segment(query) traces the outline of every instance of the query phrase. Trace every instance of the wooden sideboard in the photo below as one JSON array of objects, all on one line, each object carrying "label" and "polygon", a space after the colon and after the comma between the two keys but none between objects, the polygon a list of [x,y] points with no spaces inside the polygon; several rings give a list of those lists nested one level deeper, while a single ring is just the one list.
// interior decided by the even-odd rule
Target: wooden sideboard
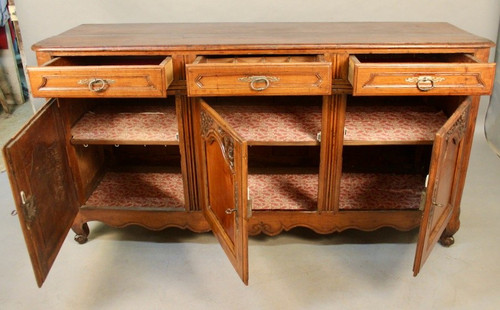
[{"label": "wooden sideboard", "polygon": [[272,236],[301,225],[323,235],[351,228],[369,231],[384,227],[406,230],[420,227],[413,272],[416,276],[437,241],[450,246],[459,227],[460,206],[480,97],[492,92],[495,65],[487,61],[493,43],[445,23],[217,23],[212,24],[132,24],[82,25],[33,45],[40,65],[28,69],[32,95],[51,99],[3,149],[20,220],[38,284],[42,285],[70,228],[76,233],[75,240],[84,244],[89,234],[88,221],[99,221],[115,227],[139,225],[155,231],[174,226],[198,232],[213,231],[243,282],[248,283],[248,235],[264,233]]}]

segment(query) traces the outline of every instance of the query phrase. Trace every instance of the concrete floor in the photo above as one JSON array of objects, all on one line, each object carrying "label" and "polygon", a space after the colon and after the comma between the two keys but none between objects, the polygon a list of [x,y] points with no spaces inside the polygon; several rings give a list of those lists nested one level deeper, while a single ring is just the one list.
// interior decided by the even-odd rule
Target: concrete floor
[{"label": "concrete floor", "polygon": [[[405,232],[384,229],[369,233],[354,231],[328,235],[317,235],[305,229],[298,229],[273,237],[260,236],[251,238],[249,244],[250,282],[248,287],[242,284],[212,234],[197,234],[177,229],[153,232],[137,227],[114,229],[99,223],[91,223],[90,241],[84,245],[77,244],[70,233],[43,287],[37,288],[17,218],[11,215],[14,206],[6,174],[0,173],[0,254],[0,309],[498,309],[500,302],[500,247],[496,242],[500,232],[500,190],[500,161],[487,146],[479,123],[476,133],[462,205],[462,227],[456,235],[456,244],[449,248],[436,247],[418,277],[411,276],[417,231]],[[484,104],[478,122],[483,123]]]},{"label": "concrete floor", "polygon": [[[29,101],[24,103],[24,104],[11,107],[12,110],[10,114],[6,113],[3,111],[0,112],[0,146],[4,147],[3,146],[27,121],[33,114],[33,108]],[[3,153],[0,151],[0,172],[4,171],[5,169],[3,157]]]}]

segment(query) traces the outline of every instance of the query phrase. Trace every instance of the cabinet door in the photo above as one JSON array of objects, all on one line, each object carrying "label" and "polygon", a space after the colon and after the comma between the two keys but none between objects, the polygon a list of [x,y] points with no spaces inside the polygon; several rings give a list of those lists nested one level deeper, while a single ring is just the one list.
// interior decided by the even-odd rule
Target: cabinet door
[{"label": "cabinet door", "polygon": [[201,111],[202,152],[205,190],[204,214],[214,233],[232,264],[244,283],[248,284],[248,238],[247,221],[249,214],[247,182],[247,144],[206,103],[201,102]]},{"label": "cabinet door", "polygon": [[38,285],[42,285],[71,226],[78,211],[78,205],[76,193],[67,159],[63,129],[55,102],[51,102],[45,105],[14,138],[10,140],[3,150],[9,177],[20,222],[28,249]]},{"label": "cabinet door", "polygon": [[459,107],[438,132],[433,147],[429,177],[423,213],[420,228],[419,236],[414,264],[414,276],[418,274],[421,268],[446,227],[455,208],[455,198],[458,187],[458,181],[462,175],[461,167],[461,163],[463,144],[469,116],[470,106],[470,100],[468,99],[459,106]]}]

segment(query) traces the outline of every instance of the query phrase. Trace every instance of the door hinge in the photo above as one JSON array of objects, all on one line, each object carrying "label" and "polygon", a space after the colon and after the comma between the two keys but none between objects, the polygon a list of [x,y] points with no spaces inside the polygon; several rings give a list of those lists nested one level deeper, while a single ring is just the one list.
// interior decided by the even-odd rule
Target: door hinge
[{"label": "door hinge", "polygon": [[28,229],[30,229],[32,223],[35,219],[37,214],[37,210],[35,206],[33,196],[27,198],[25,192],[21,190],[20,194],[21,198],[21,206],[23,213],[25,222]]},{"label": "door hinge", "polygon": [[421,211],[423,211],[425,207],[426,201],[426,190],[425,190],[423,191],[422,191],[420,204],[419,209]]},{"label": "door hinge", "polygon": [[318,132],[316,136],[316,140],[321,143],[321,132]]},{"label": "door hinge", "polygon": [[248,190],[247,203],[247,218],[250,218],[252,215],[253,200],[250,195],[250,190]]}]

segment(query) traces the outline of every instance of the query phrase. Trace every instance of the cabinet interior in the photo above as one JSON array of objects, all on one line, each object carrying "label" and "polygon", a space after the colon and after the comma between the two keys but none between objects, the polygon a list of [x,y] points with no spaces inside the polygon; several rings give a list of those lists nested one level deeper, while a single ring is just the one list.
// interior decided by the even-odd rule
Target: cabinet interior
[{"label": "cabinet interior", "polygon": [[419,210],[422,195],[426,188],[426,177],[429,172],[433,143],[436,134],[465,98],[460,97],[359,97],[348,96],[346,110],[344,140],[342,159],[342,174],[340,179],[339,210]]},{"label": "cabinet interior", "polygon": [[304,97],[300,96],[294,97],[282,96],[284,97],[221,97],[203,98],[249,145],[318,145],[317,135],[321,130],[322,99],[318,96],[314,96]]},{"label": "cabinet interior", "polygon": [[250,146],[248,152],[248,188],[253,210],[280,210],[313,211],[317,209],[318,201],[319,172],[320,150],[320,146]]},{"label": "cabinet interior", "polygon": [[201,64],[220,64],[243,63],[251,64],[260,63],[267,63],[271,64],[276,63],[278,64],[283,63],[307,63],[323,61],[322,56],[318,55],[273,55],[251,56],[239,55],[237,56],[199,56],[195,62]]},{"label": "cabinet interior", "polygon": [[446,53],[410,54],[394,54],[356,54],[356,58],[363,63],[473,63],[478,62],[473,57],[467,54],[459,53]]},{"label": "cabinet interior", "polygon": [[284,97],[220,97],[204,98],[205,102],[211,106],[231,128],[241,136],[248,144],[248,188],[253,210],[285,210],[312,211],[317,209],[319,176],[320,148],[317,138],[318,134],[321,130],[322,110],[322,97],[316,96],[300,97],[282,96]]},{"label": "cabinet interior", "polygon": [[119,57],[113,56],[112,57],[108,56],[72,56],[68,57],[59,57],[55,58],[47,65],[54,66],[113,66],[142,65],[140,66],[148,65],[152,65],[156,66],[161,64],[165,60],[165,56],[123,56]]},{"label": "cabinet interior", "polygon": [[69,138],[71,145],[71,152],[75,155],[77,162],[76,176],[80,189],[80,199],[82,206],[93,208],[108,208],[177,210],[184,209],[184,185],[181,165],[182,159],[178,139],[178,124],[174,99],[108,99],[86,100],[85,104],[77,100],[61,100],[61,106],[68,114]]}]

